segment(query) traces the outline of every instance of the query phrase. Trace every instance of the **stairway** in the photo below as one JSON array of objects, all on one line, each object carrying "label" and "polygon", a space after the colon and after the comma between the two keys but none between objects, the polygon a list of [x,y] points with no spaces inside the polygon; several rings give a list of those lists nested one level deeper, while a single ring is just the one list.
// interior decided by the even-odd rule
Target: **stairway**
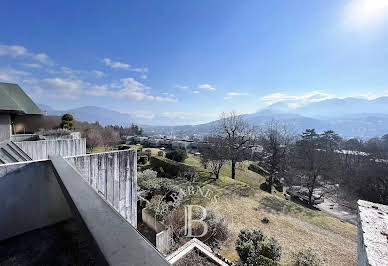
[{"label": "stairway", "polygon": [[4,141],[0,142],[0,164],[4,164],[17,162],[30,161],[32,160],[21,148],[17,146],[14,142],[7,140],[8,141]]}]

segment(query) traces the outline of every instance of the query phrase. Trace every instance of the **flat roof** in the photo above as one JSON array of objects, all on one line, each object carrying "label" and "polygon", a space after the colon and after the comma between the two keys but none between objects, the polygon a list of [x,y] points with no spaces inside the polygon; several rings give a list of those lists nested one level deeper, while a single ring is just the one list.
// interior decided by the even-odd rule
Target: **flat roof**
[{"label": "flat roof", "polygon": [[20,85],[15,84],[0,82],[0,112],[7,112],[16,113],[29,114],[40,115],[44,114],[36,104],[32,100],[19,86]]}]

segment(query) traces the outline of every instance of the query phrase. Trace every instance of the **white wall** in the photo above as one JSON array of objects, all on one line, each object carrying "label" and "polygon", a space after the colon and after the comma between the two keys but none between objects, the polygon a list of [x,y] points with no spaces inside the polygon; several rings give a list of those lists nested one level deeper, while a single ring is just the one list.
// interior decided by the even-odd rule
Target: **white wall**
[{"label": "white wall", "polygon": [[32,141],[14,142],[34,160],[40,160],[47,159],[51,155],[69,156],[82,155],[86,154],[86,141],[85,137],[80,139],[70,139],[50,140]]},{"label": "white wall", "polygon": [[135,150],[125,150],[121,151],[109,152],[95,154],[91,154],[80,156],[76,156],[66,157],[65,159],[74,166],[89,184],[104,198],[126,219],[136,228],[137,226],[137,156]]}]

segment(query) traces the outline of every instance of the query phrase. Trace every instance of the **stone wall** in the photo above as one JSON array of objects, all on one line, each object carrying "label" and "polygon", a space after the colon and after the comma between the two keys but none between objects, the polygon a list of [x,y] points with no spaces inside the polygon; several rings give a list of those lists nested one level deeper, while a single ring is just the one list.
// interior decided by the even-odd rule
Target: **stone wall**
[{"label": "stone wall", "polygon": [[0,165],[0,241],[32,230],[57,223],[71,217],[71,213],[56,179],[52,166],[50,161],[40,161],[16,163]]},{"label": "stone wall", "polygon": [[40,160],[47,159],[51,155],[69,156],[82,155],[86,154],[86,141],[85,137],[80,139],[68,139],[50,140],[32,141],[14,142],[34,160]]},{"label": "stone wall", "polygon": [[125,150],[123,151],[109,152],[79,156],[66,157],[65,159],[74,166],[89,184],[112,206],[136,228],[137,224],[137,156],[135,150]]}]

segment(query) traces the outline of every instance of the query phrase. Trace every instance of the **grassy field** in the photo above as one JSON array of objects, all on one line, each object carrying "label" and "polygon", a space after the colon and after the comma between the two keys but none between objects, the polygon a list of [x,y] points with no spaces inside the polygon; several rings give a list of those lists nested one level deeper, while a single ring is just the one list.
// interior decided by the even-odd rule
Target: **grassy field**
[{"label": "grassy field", "polygon": [[[342,222],[319,211],[310,209],[296,203],[286,200],[282,194],[270,194],[259,189],[265,178],[247,169],[250,162],[240,163],[236,170],[236,180],[231,179],[230,165],[223,166],[219,180],[211,179],[209,172],[201,167],[198,158],[190,154],[185,164],[196,167],[199,174],[198,182],[206,189],[215,191],[219,197],[218,203],[210,205],[209,201],[198,195],[193,199],[193,203],[216,209],[228,219],[231,236],[227,242],[220,248],[219,253],[233,261],[239,260],[234,244],[240,230],[245,228],[262,230],[265,234],[277,238],[283,249],[281,264],[290,265],[292,258],[292,254],[302,248],[312,247],[324,260],[326,265],[357,265],[357,229],[354,225]],[[266,224],[261,222],[263,217],[269,217],[270,223]]]}]

